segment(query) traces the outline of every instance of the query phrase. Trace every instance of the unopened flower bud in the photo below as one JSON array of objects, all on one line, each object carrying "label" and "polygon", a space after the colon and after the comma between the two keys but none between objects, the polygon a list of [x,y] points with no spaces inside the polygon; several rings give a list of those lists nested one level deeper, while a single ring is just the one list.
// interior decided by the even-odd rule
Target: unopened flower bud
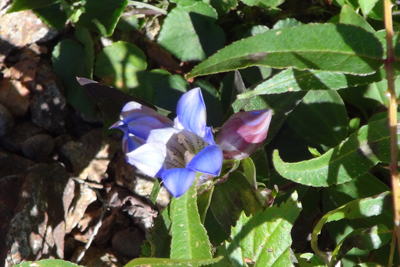
[{"label": "unopened flower bud", "polygon": [[223,151],[224,159],[235,159],[239,160],[247,157],[261,146],[267,135],[272,115],[271,110],[264,109],[266,110],[258,110],[242,112],[239,112],[231,116],[223,125],[217,135],[216,139],[216,143]]}]

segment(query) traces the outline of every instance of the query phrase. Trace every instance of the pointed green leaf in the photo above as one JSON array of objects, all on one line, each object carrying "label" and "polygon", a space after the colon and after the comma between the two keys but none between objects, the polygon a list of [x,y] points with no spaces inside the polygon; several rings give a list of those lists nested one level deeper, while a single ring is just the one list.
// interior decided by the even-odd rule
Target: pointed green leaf
[{"label": "pointed green leaf", "polygon": [[147,68],[146,56],[137,46],[127,42],[119,41],[105,48],[98,56],[95,65],[95,74],[104,80],[107,85],[126,90],[138,86],[139,82],[136,73]]},{"label": "pointed green leaf", "polygon": [[125,267],[149,266],[166,267],[176,266],[187,267],[197,267],[211,264],[219,262],[223,257],[220,257],[222,256],[212,259],[179,259],[157,258],[138,258],[131,261],[124,266]]},{"label": "pointed green leaf", "polygon": [[86,0],[83,9],[83,13],[79,17],[79,19],[76,23],[76,25],[88,28],[99,33],[104,36],[109,36],[113,33],[117,23],[119,19],[127,4],[127,0]]},{"label": "pointed green leaf", "polygon": [[214,192],[211,200],[210,209],[216,220],[226,234],[230,235],[231,228],[236,222],[243,210],[248,215],[257,213],[261,207],[260,203],[258,200],[254,189],[246,179],[243,174],[235,170],[234,172],[230,173],[228,179],[223,183],[215,186]]},{"label": "pointed green leaf", "polygon": [[253,161],[250,157],[248,157],[243,159],[242,158],[241,163],[244,171],[244,175],[245,177],[252,186],[256,189],[257,189],[256,170],[255,165]]},{"label": "pointed green leaf", "polygon": [[83,77],[90,78],[92,75],[92,62],[90,65],[91,59],[93,54],[87,52],[91,50],[93,52],[93,47],[87,47],[91,43],[87,38],[84,44],[68,39],[62,41],[56,45],[53,51],[52,56],[53,67],[54,71],[61,80],[66,90],[66,98],[69,103],[81,111],[93,117],[95,113],[95,104],[89,96],[79,84],[75,77]]},{"label": "pointed green leaf", "polygon": [[[383,64],[383,46],[373,34],[360,27],[342,24],[309,24],[295,27],[268,31],[236,42],[222,49],[216,54],[199,64],[188,74],[188,78],[239,69],[257,65],[264,65],[279,68],[293,67],[301,70],[311,69],[358,74],[371,74],[377,71]],[[361,47],[360,43],[369,44]]]},{"label": "pointed green leaf", "polygon": [[[60,3],[56,3],[45,7],[34,9],[33,10],[33,11],[40,19],[42,21],[51,27],[60,30],[65,27],[65,23],[66,24],[68,19],[67,14],[67,13],[62,7]],[[32,2],[38,2],[36,1],[29,1]]]},{"label": "pointed green leaf", "polygon": [[232,266],[237,267],[248,266],[247,263],[253,263],[255,267],[293,266],[290,259],[291,233],[292,227],[301,210],[301,205],[298,201],[297,193],[295,191],[286,203],[282,203],[279,207],[276,205],[259,212],[252,216],[247,217],[243,212],[240,217],[232,231],[230,242],[227,241],[217,249],[217,255],[224,255],[224,259],[217,266]]},{"label": "pointed green leaf", "polygon": [[171,219],[172,223],[171,230],[172,239],[171,246],[171,259],[212,259],[210,242],[205,229],[200,220],[197,205],[197,198],[196,183],[195,181],[188,191],[182,196],[177,199],[173,198],[171,201]]},{"label": "pointed green leaf", "polygon": [[363,28],[370,32],[375,32],[375,31],[369,23],[351,7],[347,5],[343,5],[340,15],[340,19],[339,22],[345,24],[350,24],[362,27]]},{"label": "pointed green leaf", "polygon": [[198,194],[197,202],[201,223],[204,224],[207,213],[208,210],[211,202],[212,196],[214,189],[214,187],[210,188],[212,189],[207,190],[199,195]]},{"label": "pointed green leaf", "polygon": [[214,53],[223,46],[225,39],[225,35],[222,29],[218,26],[214,24],[217,19],[217,12],[209,5],[201,1],[198,1],[191,5],[183,6],[179,5],[170,11],[165,20],[158,39],[158,43],[177,57],[183,61],[187,61],[202,60]]},{"label": "pointed green leaf", "polygon": [[368,250],[368,251],[377,249],[388,243],[391,239],[392,235],[391,231],[384,225],[380,224],[381,225],[374,226],[370,228],[363,228],[355,230],[344,238],[337,246],[333,252],[330,264],[330,266],[335,266],[335,264],[343,258],[343,256],[347,254],[347,252],[354,248],[357,248],[363,250]]},{"label": "pointed green leaf", "polygon": [[365,173],[379,162],[390,163],[390,153],[389,149],[390,145],[389,130],[387,117],[370,123],[361,128],[347,139],[339,146],[329,150],[320,157],[313,159],[295,163],[286,163],[282,161],[277,150],[273,154],[273,160],[276,171],[285,178],[306,185],[318,187],[326,187],[331,185],[344,183]]},{"label": "pointed green leaf", "polygon": [[61,0],[34,0],[36,1],[28,0],[13,0],[11,6],[7,11],[7,13],[9,13],[21,11],[29,9],[32,9],[45,7],[58,2]]},{"label": "pointed green leaf", "polygon": [[385,210],[392,209],[392,205],[391,192],[387,191],[387,192],[382,193],[375,196],[361,199],[357,199],[346,204],[336,209],[329,212],[323,216],[315,227],[312,234],[311,245],[315,253],[328,264],[328,258],[323,252],[319,250],[318,245],[318,236],[321,232],[323,225],[328,222],[335,221],[343,219],[352,219],[375,216],[382,214]]},{"label": "pointed green leaf", "polygon": [[171,236],[170,231],[171,227],[170,210],[170,205],[165,208],[161,214],[158,215],[154,221],[154,225],[151,229],[150,234],[149,241],[151,245],[151,256],[158,258],[167,258],[170,256],[171,240]]},{"label": "pointed green leaf", "polygon": [[286,92],[290,92],[314,90],[335,90],[381,81],[385,74],[380,72],[371,75],[363,76],[356,76],[347,74],[323,71],[319,70],[309,70],[301,71],[290,68],[283,71],[269,79],[257,85],[253,90],[249,90],[242,94],[238,95],[238,99],[245,99],[256,95],[273,94],[277,94]]},{"label": "pointed green leaf", "polygon": [[290,115],[287,121],[289,125],[293,130],[307,141],[317,144],[322,144],[330,147],[334,147],[338,145],[347,137],[348,127],[348,122],[347,111],[344,102],[336,91],[326,90],[314,90],[308,92],[301,102]]}]

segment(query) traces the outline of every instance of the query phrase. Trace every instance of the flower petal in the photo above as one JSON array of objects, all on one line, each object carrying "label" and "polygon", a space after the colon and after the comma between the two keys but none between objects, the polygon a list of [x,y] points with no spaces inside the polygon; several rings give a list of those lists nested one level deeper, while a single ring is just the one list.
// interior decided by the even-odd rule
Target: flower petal
[{"label": "flower petal", "polygon": [[161,142],[165,144],[169,141],[172,135],[179,132],[180,131],[176,129],[171,127],[167,127],[169,128],[164,128],[152,130],[150,133],[149,137],[147,138],[147,142]]},{"label": "flower petal", "polygon": [[154,117],[166,126],[172,126],[173,124],[171,120],[167,117],[160,114],[156,111],[150,108],[133,101],[126,103],[121,112],[121,118],[125,123],[129,123],[130,121],[135,120],[142,117]]},{"label": "flower petal", "polygon": [[223,154],[221,149],[216,145],[209,145],[195,155],[193,159],[188,163],[186,167],[191,170],[209,174],[216,176],[219,176],[222,166],[223,158]]},{"label": "flower petal", "polygon": [[206,109],[202,94],[200,88],[195,88],[183,94],[178,103],[177,108],[177,115],[176,124],[196,134],[201,137],[205,137],[206,119]]},{"label": "flower petal", "polygon": [[165,172],[162,173],[162,177],[163,183],[164,185],[173,196],[177,198],[183,195],[190,187],[194,181],[196,176],[196,172],[188,169],[176,168],[165,171]]},{"label": "flower petal", "polygon": [[161,128],[163,127],[163,125],[160,121],[155,118],[151,117],[143,117],[132,121],[128,123],[129,131],[129,132],[144,139],[145,140],[147,140],[151,130]]},{"label": "flower petal", "polygon": [[131,134],[125,134],[123,138],[122,144],[123,152],[126,154],[136,149],[145,143],[145,140],[139,137],[135,136]]},{"label": "flower petal", "polygon": [[133,151],[126,154],[127,162],[133,165],[147,175],[153,177],[157,174],[162,167],[166,156],[166,146],[161,142],[155,142],[149,143],[144,144]]}]

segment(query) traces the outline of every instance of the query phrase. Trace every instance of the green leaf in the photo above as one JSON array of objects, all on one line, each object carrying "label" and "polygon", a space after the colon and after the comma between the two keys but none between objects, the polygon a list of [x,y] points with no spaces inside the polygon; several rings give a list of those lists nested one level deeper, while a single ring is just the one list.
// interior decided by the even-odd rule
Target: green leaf
[{"label": "green leaf", "polygon": [[210,4],[217,12],[219,16],[225,15],[227,13],[231,10],[235,8],[238,4],[238,0],[210,0]]},{"label": "green leaf", "polygon": [[252,6],[260,6],[258,7],[269,9],[267,8],[272,8],[276,7],[286,1],[284,0],[243,0],[241,1],[247,5]]},{"label": "green leaf", "polygon": [[388,186],[374,176],[368,173],[364,174],[348,182],[338,185],[331,186],[326,189],[329,194],[330,198],[330,202],[338,207],[359,198],[363,198],[370,197],[389,190]]},{"label": "green leaf", "polygon": [[80,26],[88,28],[99,33],[104,36],[110,36],[113,32],[119,19],[127,4],[127,0],[86,0],[82,10],[83,13],[79,16],[79,20],[76,22],[76,26]]},{"label": "green leaf", "polygon": [[325,223],[345,219],[352,219],[368,217],[375,216],[382,214],[386,209],[391,209],[392,202],[391,197],[391,193],[388,191],[372,197],[357,199],[348,203],[347,204],[329,212],[323,216],[315,227],[312,234],[311,245],[315,253],[328,264],[328,260],[325,254],[319,250],[318,245],[318,236],[321,232],[322,228]]},{"label": "green leaf", "polygon": [[45,7],[51,5],[60,1],[61,0],[34,0],[36,1],[28,0],[14,0],[11,5],[7,12],[8,13],[16,12],[25,10],[30,9],[40,8]]},{"label": "green leaf", "polygon": [[342,99],[336,91],[326,90],[313,91],[308,92],[301,102],[289,116],[287,122],[292,129],[303,138],[309,142],[317,144],[322,144],[330,147],[334,147],[340,144],[347,136],[348,118],[346,108]]},{"label": "green leaf", "polygon": [[228,179],[223,183],[215,186],[210,206],[210,209],[215,219],[226,234],[230,235],[231,228],[236,222],[243,210],[248,215],[257,213],[261,207],[260,203],[258,200],[254,189],[244,176],[244,175],[237,171],[230,173]]},{"label": "green leaf", "polygon": [[242,159],[241,162],[244,172],[244,175],[245,177],[252,186],[256,189],[257,189],[256,170],[253,160],[249,157]]},{"label": "green leaf", "polygon": [[80,265],[62,260],[56,259],[46,259],[44,260],[36,261],[32,261],[24,262],[20,264],[15,265],[12,267],[30,267],[34,266],[39,267],[55,267],[53,266],[62,267],[78,267],[76,266],[83,267]]},{"label": "green leaf", "polygon": [[288,28],[296,26],[298,26],[302,25],[302,23],[293,18],[287,18],[283,20],[281,20],[279,21],[274,24],[273,29],[275,30],[284,28]]},{"label": "green leaf", "polygon": [[364,126],[354,133],[339,146],[329,150],[320,157],[313,159],[295,163],[286,163],[282,161],[277,150],[273,154],[273,160],[276,171],[281,175],[287,179],[306,185],[318,187],[326,187],[335,184],[341,184],[351,180],[365,173],[379,162],[389,163],[390,159],[389,128],[387,124],[387,118],[378,120]]},{"label": "green leaf", "polygon": [[362,27],[363,28],[370,32],[375,32],[375,31],[369,23],[351,7],[347,5],[343,5],[340,15],[340,19],[339,22],[345,24],[350,24]]},{"label": "green leaf", "polygon": [[138,86],[137,72],[147,68],[146,55],[136,46],[127,42],[119,41],[105,48],[98,56],[95,65],[95,73],[98,77],[102,78],[107,85],[126,90]]},{"label": "green leaf", "polygon": [[[65,27],[68,18],[67,17],[66,11],[62,9],[62,7],[60,3],[56,3],[45,7],[34,9],[33,10],[33,11],[41,20],[42,21],[51,27],[60,30]],[[30,2],[34,2],[36,1],[32,1]]]},{"label": "green leaf", "polygon": [[172,224],[171,229],[172,240],[171,245],[171,252],[170,259],[212,259],[210,242],[205,229],[201,223],[197,205],[197,198],[196,183],[195,181],[188,191],[182,196],[177,199],[173,198],[170,205],[171,217]]},{"label": "green leaf", "polygon": [[310,70],[300,71],[295,69],[289,68],[290,69],[284,70],[271,78],[255,86],[254,90],[249,90],[239,95],[238,94],[238,99],[245,99],[256,95],[273,94],[277,94],[287,92],[305,91],[314,90],[334,90],[381,81],[384,77],[384,73],[378,72],[372,75],[362,76],[356,76],[347,74],[323,71],[319,70]]},{"label": "green leaf", "polygon": [[82,44],[72,40],[64,40],[57,44],[54,49],[52,55],[53,69],[62,82],[66,90],[66,98],[69,103],[81,111],[91,116],[95,116],[95,104],[79,84],[76,79],[76,77],[83,77],[90,78],[92,75],[92,70],[93,62],[91,65],[90,62],[94,52],[90,53],[87,51],[92,51],[93,47],[90,47],[90,43],[86,38],[86,42],[82,45]]},{"label": "green leaf", "polygon": [[155,179],[152,190],[150,195],[150,199],[154,206],[156,203],[156,201],[161,188],[160,183],[158,179]]},{"label": "green leaf", "polygon": [[161,69],[156,69],[149,71],[142,71],[136,72],[136,75],[138,86],[134,88],[129,89],[129,93],[137,97],[145,100],[174,113],[176,113],[176,105],[183,93],[190,89],[189,83],[180,75],[171,75],[168,71]]},{"label": "green leaf", "polygon": [[379,248],[388,243],[391,239],[392,235],[390,230],[384,225],[380,225],[382,224],[369,228],[363,228],[355,230],[344,238],[337,246],[333,252],[330,264],[330,266],[335,266],[336,262],[342,259],[344,255],[353,248],[357,248],[363,250],[374,250]]},{"label": "green leaf", "polygon": [[202,224],[204,224],[206,218],[207,212],[209,208],[211,202],[212,196],[214,189],[214,187],[210,188],[212,189],[207,190],[199,195],[198,194],[197,202],[200,218]]},{"label": "green leaf", "polygon": [[292,227],[301,210],[301,205],[298,201],[297,197],[297,193],[293,193],[289,200],[279,206],[275,205],[248,217],[242,212],[236,226],[232,228],[231,238],[218,248],[217,255],[223,255],[224,259],[217,266],[248,266],[247,264],[253,262],[254,267],[277,266],[292,266],[290,257],[291,235]]},{"label": "green leaf", "polygon": [[223,46],[225,39],[225,35],[222,29],[214,24],[217,18],[217,13],[211,6],[201,1],[199,1],[194,4],[189,6],[178,6],[170,11],[165,20],[158,39],[158,43],[177,57],[183,61],[199,61],[204,59],[214,53]]},{"label": "green leaf", "polygon": [[363,14],[367,16],[371,11],[379,0],[358,0],[359,4]]},{"label": "green leaf", "polygon": [[325,263],[315,255],[311,253],[305,253],[300,255],[296,253],[296,257],[298,261],[299,266],[302,267],[326,267]]},{"label": "green leaf", "polygon": [[172,237],[170,233],[171,226],[170,211],[170,204],[163,211],[154,221],[154,225],[151,229],[150,234],[149,241],[151,245],[151,256],[157,258],[167,258],[170,256],[171,242]]},{"label": "green leaf", "polygon": [[191,267],[195,267],[207,265],[219,262],[223,257],[216,257],[218,258],[210,259],[179,259],[157,258],[138,258],[131,261],[124,266],[125,267],[149,266],[167,267],[174,266]]},{"label": "green leaf", "polygon": [[[383,63],[382,59],[383,53],[382,45],[376,37],[371,33],[357,26],[341,24],[310,24],[294,27],[268,31],[236,42],[222,49],[217,53],[198,65],[188,74],[187,78],[244,68],[256,65],[264,65],[276,68],[282,68],[293,67],[301,70],[308,69],[312,69],[357,74],[371,74],[379,70]],[[368,43],[368,46],[360,46],[359,43]]]}]

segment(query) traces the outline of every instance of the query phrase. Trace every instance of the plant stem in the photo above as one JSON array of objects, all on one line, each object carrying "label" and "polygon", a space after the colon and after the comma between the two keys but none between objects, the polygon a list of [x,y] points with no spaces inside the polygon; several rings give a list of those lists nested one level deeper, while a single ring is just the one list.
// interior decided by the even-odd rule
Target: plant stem
[{"label": "plant stem", "polygon": [[394,222],[398,246],[400,251],[400,182],[399,175],[397,171],[398,163],[398,152],[397,129],[397,100],[395,92],[394,75],[394,68],[393,63],[395,60],[393,45],[393,29],[391,9],[392,4],[390,0],[384,0],[384,20],[386,31],[387,55],[385,62],[385,66],[388,84],[388,90],[387,94],[389,98],[389,121],[391,145],[391,160],[390,169],[391,175],[393,196],[394,212]]}]

